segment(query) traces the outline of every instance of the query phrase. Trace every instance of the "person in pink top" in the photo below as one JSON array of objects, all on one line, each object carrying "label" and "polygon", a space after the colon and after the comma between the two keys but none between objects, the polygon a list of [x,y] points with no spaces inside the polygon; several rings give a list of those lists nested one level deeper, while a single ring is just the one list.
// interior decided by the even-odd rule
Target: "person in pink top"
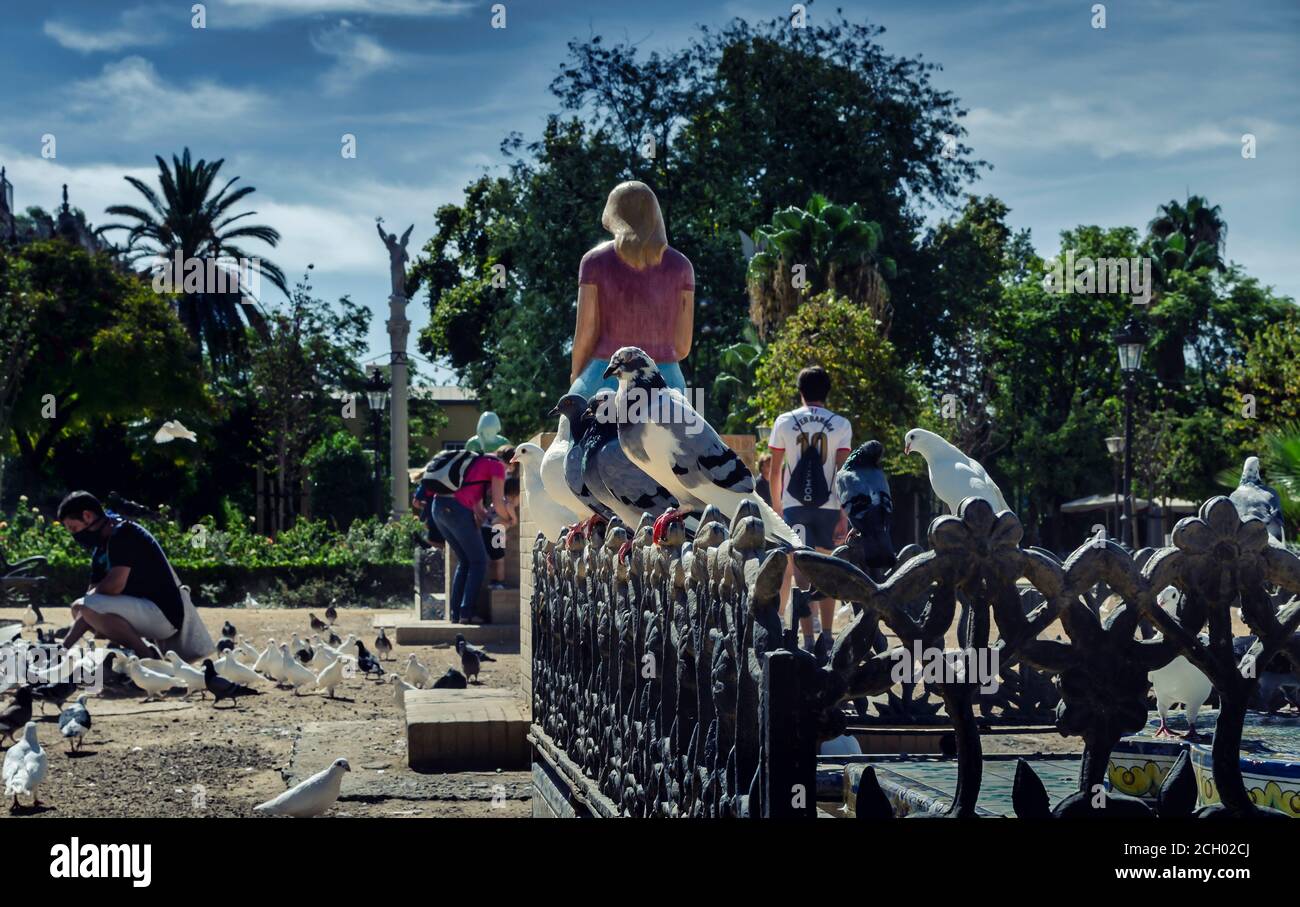
[{"label": "person in pink top", "polygon": [[610,193],[602,218],[602,225],[615,237],[586,252],[579,267],[579,287],[569,392],[589,398],[601,388],[616,389],[616,381],[602,376],[611,355],[623,346],[640,346],[656,363],[668,386],[686,391],[679,363],[689,354],[693,336],[695,275],[689,259],[668,245],[665,226],[656,196],[649,186],[637,180],[618,184]]},{"label": "person in pink top", "polygon": [[481,455],[471,464],[460,487],[452,493],[435,495],[432,502],[432,521],[456,554],[457,564],[448,603],[449,617],[453,623],[484,623],[475,613],[477,598],[486,575],[489,557],[479,527],[485,488],[489,488],[492,502],[499,521],[506,528],[518,521],[504,497],[505,464],[493,455]]}]

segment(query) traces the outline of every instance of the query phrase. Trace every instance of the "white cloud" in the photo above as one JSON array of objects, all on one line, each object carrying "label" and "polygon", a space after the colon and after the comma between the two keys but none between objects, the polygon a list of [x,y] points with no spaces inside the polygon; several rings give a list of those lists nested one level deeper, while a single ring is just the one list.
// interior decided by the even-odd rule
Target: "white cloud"
[{"label": "white cloud", "polygon": [[402,62],[404,55],[389,50],[372,36],[356,30],[348,20],[344,19],[336,26],[312,36],[312,46],[319,52],[334,59],[334,65],[323,75],[323,84],[327,93],[334,95],[346,92],[363,79],[377,72],[396,67]]},{"label": "white cloud", "polygon": [[151,62],[139,56],[129,56],[118,62],[106,64],[99,76],[76,82],[69,88],[70,111],[105,123],[117,139],[137,139],[158,136],[174,139],[178,134],[189,137],[206,129],[224,135],[246,130],[249,125],[248,119],[264,108],[265,98],[259,92],[225,87],[207,79],[196,80],[186,85],[177,84],[161,77]]},{"label": "white cloud", "polygon": [[325,14],[349,14],[406,17],[444,17],[462,14],[477,5],[471,0],[214,0],[210,5],[208,21],[209,27],[254,27],[275,20]]},{"label": "white cloud", "polygon": [[47,20],[43,26],[44,33],[62,47],[84,53],[101,52],[116,52],[131,47],[155,45],[163,41],[166,36],[159,24],[162,16],[159,12],[141,7],[124,11],[119,17],[116,27],[100,28],[82,26],[65,21]]}]

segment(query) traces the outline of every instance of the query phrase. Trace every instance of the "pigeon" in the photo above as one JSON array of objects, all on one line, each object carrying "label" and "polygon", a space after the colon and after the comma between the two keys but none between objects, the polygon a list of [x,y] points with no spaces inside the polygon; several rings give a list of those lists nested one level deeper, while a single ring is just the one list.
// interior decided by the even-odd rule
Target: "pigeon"
[{"label": "pigeon", "polygon": [[214,662],[214,668],[219,676],[234,683],[251,687],[262,680],[261,676],[253,670],[238,661],[232,653],[228,653]]},{"label": "pigeon", "polygon": [[[528,441],[516,447],[511,462],[521,466],[521,480],[520,487],[524,510],[546,538],[556,540],[563,528],[578,521],[577,513],[552,498],[545,488],[541,472],[545,454],[540,447]],[[560,479],[562,484],[563,458],[558,461],[561,469]]]},{"label": "pigeon", "polygon": [[381,626],[379,633],[374,642],[374,648],[381,660],[387,660],[391,655],[393,649],[391,641],[387,637],[383,628]]},{"label": "pigeon", "polygon": [[224,637],[217,642],[216,648],[217,654],[222,654],[234,650],[235,646],[235,642],[231,639]]},{"label": "pigeon", "polygon": [[180,439],[196,442],[197,438],[194,432],[188,429],[180,422],[176,420],[170,420],[163,423],[154,436],[155,443],[166,443]]},{"label": "pigeon", "polygon": [[224,699],[230,699],[233,705],[237,705],[237,697],[244,695],[259,695],[257,691],[246,686],[231,681],[219,675],[211,659],[204,659],[203,666],[206,689],[214,695],[214,707]]},{"label": "pigeon", "polygon": [[324,614],[327,622],[332,626],[336,621],[338,616],[337,609],[332,602],[325,610]]},{"label": "pigeon", "polygon": [[341,658],[336,658],[327,666],[316,675],[315,680],[317,688],[326,690],[328,698],[334,698],[334,689],[343,683],[345,661]]},{"label": "pigeon", "polygon": [[322,815],[337,801],[344,772],[351,771],[347,759],[339,758],[326,768],[272,799],[254,807],[254,812],[276,816],[288,816],[298,818],[308,818]]},{"label": "pigeon", "polygon": [[358,639],[355,643],[358,651],[357,658],[358,666],[364,675],[378,674],[381,682],[384,674],[383,668],[378,660],[366,649],[362,643]]},{"label": "pigeon", "polygon": [[420,689],[404,680],[398,675],[394,673],[390,673],[387,677],[388,682],[394,686],[394,693],[396,704],[400,707],[404,707],[404,700],[406,691]]},{"label": "pigeon", "polygon": [[879,441],[873,439],[861,445],[849,455],[835,476],[836,493],[850,525],[858,534],[866,567],[891,569],[896,564],[896,551],[891,537],[892,503],[888,479],[880,465],[884,447]]},{"label": "pigeon", "polygon": [[[1166,725],[1167,711],[1176,703],[1184,703],[1189,726],[1186,739],[1193,740],[1201,739],[1196,730],[1196,720],[1199,710],[1209,697],[1212,690],[1212,684],[1209,678],[1183,655],[1179,655],[1163,667],[1148,673],[1148,677],[1152,685],[1160,718],[1159,727],[1155,733],[1157,737],[1176,736]],[[1157,603],[1172,616],[1176,616],[1177,605],[1181,596],[1174,586],[1166,586],[1157,597]]]},{"label": "pigeon", "polygon": [[261,673],[278,682],[280,681],[281,670],[280,665],[280,652],[279,647],[273,638],[269,638],[267,647],[258,657],[253,667],[254,671]]},{"label": "pigeon", "polygon": [[53,704],[61,708],[67,700],[78,689],[79,684],[69,681],[65,682],[42,684],[35,687],[32,694],[42,701],[42,714],[46,703]]},{"label": "pigeon", "polygon": [[497,661],[484,648],[468,643],[463,634],[457,633],[455,639],[457,651],[460,651],[462,645],[477,656],[480,661],[485,661],[492,662]]},{"label": "pigeon", "polygon": [[12,702],[0,713],[0,733],[6,741],[13,739],[14,735],[32,719],[32,707],[33,687],[26,685],[20,687],[15,691]]},{"label": "pigeon", "polygon": [[583,481],[593,495],[617,515],[627,527],[636,527],[645,513],[656,519],[666,512],[677,508],[678,502],[662,486],[629,460],[619,444],[617,422],[609,411],[614,396],[612,391],[604,390],[593,396],[587,412],[593,423],[581,442]]},{"label": "pigeon", "polygon": [[430,674],[427,668],[420,663],[414,653],[409,655],[407,665],[404,674],[404,679],[418,688],[423,688],[427,686],[430,678]]},{"label": "pigeon", "polygon": [[223,624],[221,633],[224,638],[233,640],[238,635],[236,627],[227,619]]},{"label": "pigeon", "polygon": [[172,664],[165,659],[145,658],[141,659],[136,656],[128,656],[136,658],[140,666],[147,670],[162,674],[169,676],[173,676],[174,670]]},{"label": "pigeon", "polygon": [[587,436],[595,427],[594,413],[588,410],[588,401],[579,394],[564,394],[550,414],[563,413],[571,434],[570,443],[566,452],[563,465],[563,479],[568,488],[584,507],[581,513],[593,513],[607,521],[616,515],[612,509],[601,501],[585,483],[583,471],[583,445]]},{"label": "pigeon", "polygon": [[187,690],[186,698],[195,693],[199,693],[202,699],[206,691],[204,672],[183,662],[177,653],[169,650],[167,654],[167,658],[173,669],[173,676],[183,683]]},{"label": "pigeon", "polygon": [[1001,491],[980,463],[964,454],[957,448],[936,434],[921,428],[914,428],[905,435],[905,454],[918,453],[927,461],[930,482],[937,497],[955,514],[961,502],[968,497],[981,498],[991,505],[995,513],[1010,510]]},{"label": "pigeon", "polygon": [[449,668],[445,674],[432,684],[432,689],[465,689],[467,685],[466,677],[454,668]]},{"label": "pigeon", "polygon": [[477,682],[480,665],[482,659],[478,651],[474,650],[462,637],[456,644],[456,649],[460,656],[463,671],[468,682]]},{"label": "pigeon", "polygon": [[25,725],[24,738],[5,753],[2,771],[6,794],[12,797],[11,811],[19,806],[19,796],[31,796],[33,808],[39,805],[38,792],[39,785],[44,781],[48,770],[48,759],[37,738],[37,724],[29,720]]},{"label": "pigeon", "polygon": [[290,685],[294,690],[296,696],[300,688],[309,685],[314,686],[316,682],[316,675],[303,664],[290,656],[287,644],[282,644],[281,652],[284,668],[284,682]]},{"label": "pigeon", "polygon": [[149,701],[159,697],[164,692],[173,688],[186,686],[184,682],[168,674],[153,670],[144,666],[141,659],[132,655],[127,661],[127,673],[131,680],[136,686],[147,694],[144,701]]},{"label": "pigeon", "polygon": [[[691,405],[682,393],[668,387],[652,358],[636,347],[623,347],[612,356],[603,376],[618,376],[619,385],[614,408],[617,414],[619,443],[626,456],[677,499],[680,508],[701,512],[709,505],[715,505],[730,519],[742,501],[752,501],[761,513],[766,536],[796,549],[804,545],[793,531],[754,491],[754,476],[736,453],[724,444],[719,435]],[[655,538],[661,537],[660,525],[680,517],[680,511],[668,511],[659,518]]]},{"label": "pigeon", "polygon": [[1271,539],[1279,544],[1284,542],[1284,526],[1281,500],[1277,491],[1263,482],[1260,473],[1260,462],[1258,457],[1252,456],[1246,459],[1239,485],[1229,496],[1242,520],[1257,519],[1264,523]]},{"label": "pigeon", "polygon": [[329,628],[328,624],[316,617],[313,613],[309,612],[310,624],[312,630],[318,632],[327,632]]},{"label": "pigeon", "polygon": [[[542,489],[550,499],[574,516],[568,523],[576,522],[579,517],[586,515],[589,511],[582,501],[572,490],[565,479],[565,468],[568,454],[572,446],[574,431],[569,419],[557,405],[552,414],[560,413],[555,437],[547,449],[539,465]],[[555,534],[547,533],[547,538],[555,538]]]},{"label": "pigeon", "polygon": [[342,641],[332,629],[331,630],[327,639],[328,646],[337,648],[341,645]]},{"label": "pigeon", "polygon": [[61,735],[68,741],[70,752],[77,752],[83,744],[85,736],[92,726],[91,716],[86,705],[87,696],[83,694],[77,699],[75,704],[62,710],[59,716],[58,721]]},{"label": "pigeon", "polygon": [[44,618],[39,606],[29,603],[22,616],[22,625],[25,627],[34,627],[45,622]]}]

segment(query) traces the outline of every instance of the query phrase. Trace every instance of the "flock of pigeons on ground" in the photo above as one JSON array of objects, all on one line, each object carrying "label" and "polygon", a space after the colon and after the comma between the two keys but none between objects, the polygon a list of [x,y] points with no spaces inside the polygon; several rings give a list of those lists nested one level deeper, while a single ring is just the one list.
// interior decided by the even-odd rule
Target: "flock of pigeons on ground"
[{"label": "flock of pigeons on ground", "polygon": [[[393,644],[381,627],[371,650],[351,633],[341,640],[332,628],[338,614],[332,605],[325,610],[326,621],[308,612],[312,635],[305,640],[294,633],[287,643],[270,638],[261,650],[243,637],[229,620],[224,622],[214,658],[203,659],[201,668],[187,664],[172,650],[162,658],[143,658],[113,646],[99,647],[89,638],[71,647],[58,663],[30,669],[24,684],[10,678],[0,684],[0,694],[12,691],[12,700],[0,713],[0,740],[13,743],[3,757],[3,781],[12,811],[20,806],[20,798],[30,798],[32,808],[40,805],[39,790],[49,771],[48,754],[40,744],[33,710],[38,702],[42,713],[50,706],[61,708],[57,726],[70,754],[79,752],[93,724],[84,689],[137,688],[148,702],[178,691],[187,700],[196,695],[205,700],[210,694],[214,709],[227,700],[234,709],[240,696],[259,695],[269,682],[298,696],[315,689],[331,699],[346,680],[358,676],[392,684],[398,706],[403,707],[407,689],[464,689],[478,678],[481,662],[496,661],[487,651],[457,634],[455,646],[462,669],[450,668],[438,678],[411,653],[401,674],[385,671],[382,662],[392,660]],[[329,767],[254,809],[256,813],[304,817],[322,814],[337,800],[342,774],[350,769],[346,759],[336,759]],[[0,629],[0,651],[11,649],[14,664],[26,664],[29,648],[45,657],[48,648],[67,633],[67,627],[48,632],[37,626],[45,621],[38,607],[30,605],[22,621]],[[35,627],[37,642],[22,639],[23,630]]]}]

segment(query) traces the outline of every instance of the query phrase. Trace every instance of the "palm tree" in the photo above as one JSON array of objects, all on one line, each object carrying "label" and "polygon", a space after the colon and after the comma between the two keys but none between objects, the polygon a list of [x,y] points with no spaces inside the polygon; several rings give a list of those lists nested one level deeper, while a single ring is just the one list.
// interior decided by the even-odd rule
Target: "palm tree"
[{"label": "palm tree", "polygon": [[[1152,261],[1153,305],[1171,285],[1171,276],[1174,271],[1193,273],[1203,268],[1222,273],[1226,268],[1224,257],[1227,229],[1219,206],[1210,206],[1204,196],[1189,196],[1185,204],[1174,200],[1159,206],[1157,216],[1148,223],[1148,243]],[[1186,332],[1175,328],[1168,331],[1156,345],[1155,358],[1157,376],[1166,383],[1181,384],[1185,373],[1184,348],[1186,341]]]},{"label": "palm tree", "polygon": [[[161,258],[170,264],[178,254],[183,261],[215,262],[220,259],[253,259],[236,242],[243,239],[257,239],[274,248],[280,240],[280,233],[267,225],[232,225],[256,212],[230,213],[235,205],[256,190],[249,185],[230,191],[240,177],[232,177],[214,193],[218,175],[224,160],[192,162],[188,147],[179,159],[173,154],[171,167],[158,155],[160,195],[143,181],[129,175],[124,178],[146,198],[148,209],[130,205],[115,205],[107,209],[109,214],[129,218],[134,222],[107,224],[99,230],[128,229],[125,251],[128,261]],[[243,274],[227,266],[219,266],[239,289],[227,292],[177,292],[179,317],[200,350],[205,351],[214,370],[225,371],[245,359],[244,323],[263,333],[265,326],[259,300],[253,296]],[[273,263],[259,258],[259,271],[276,287],[289,294],[283,271]]]},{"label": "palm tree", "polygon": [[[751,319],[765,339],[792,313],[802,299],[830,290],[870,309],[880,323],[882,336],[888,335],[892,309],[883,276],[895,276],[895,262],[877,253],[883,235],[879,224],[863,218],[856,203],[846,207],[832,203],[817,193],[803,210],[792,206],[775,212],[770,225],[756,229],[754,239],[757,250],[748,266],[748,286],[751,303]],[[802,264],[801,273],[794,269]]]}]

